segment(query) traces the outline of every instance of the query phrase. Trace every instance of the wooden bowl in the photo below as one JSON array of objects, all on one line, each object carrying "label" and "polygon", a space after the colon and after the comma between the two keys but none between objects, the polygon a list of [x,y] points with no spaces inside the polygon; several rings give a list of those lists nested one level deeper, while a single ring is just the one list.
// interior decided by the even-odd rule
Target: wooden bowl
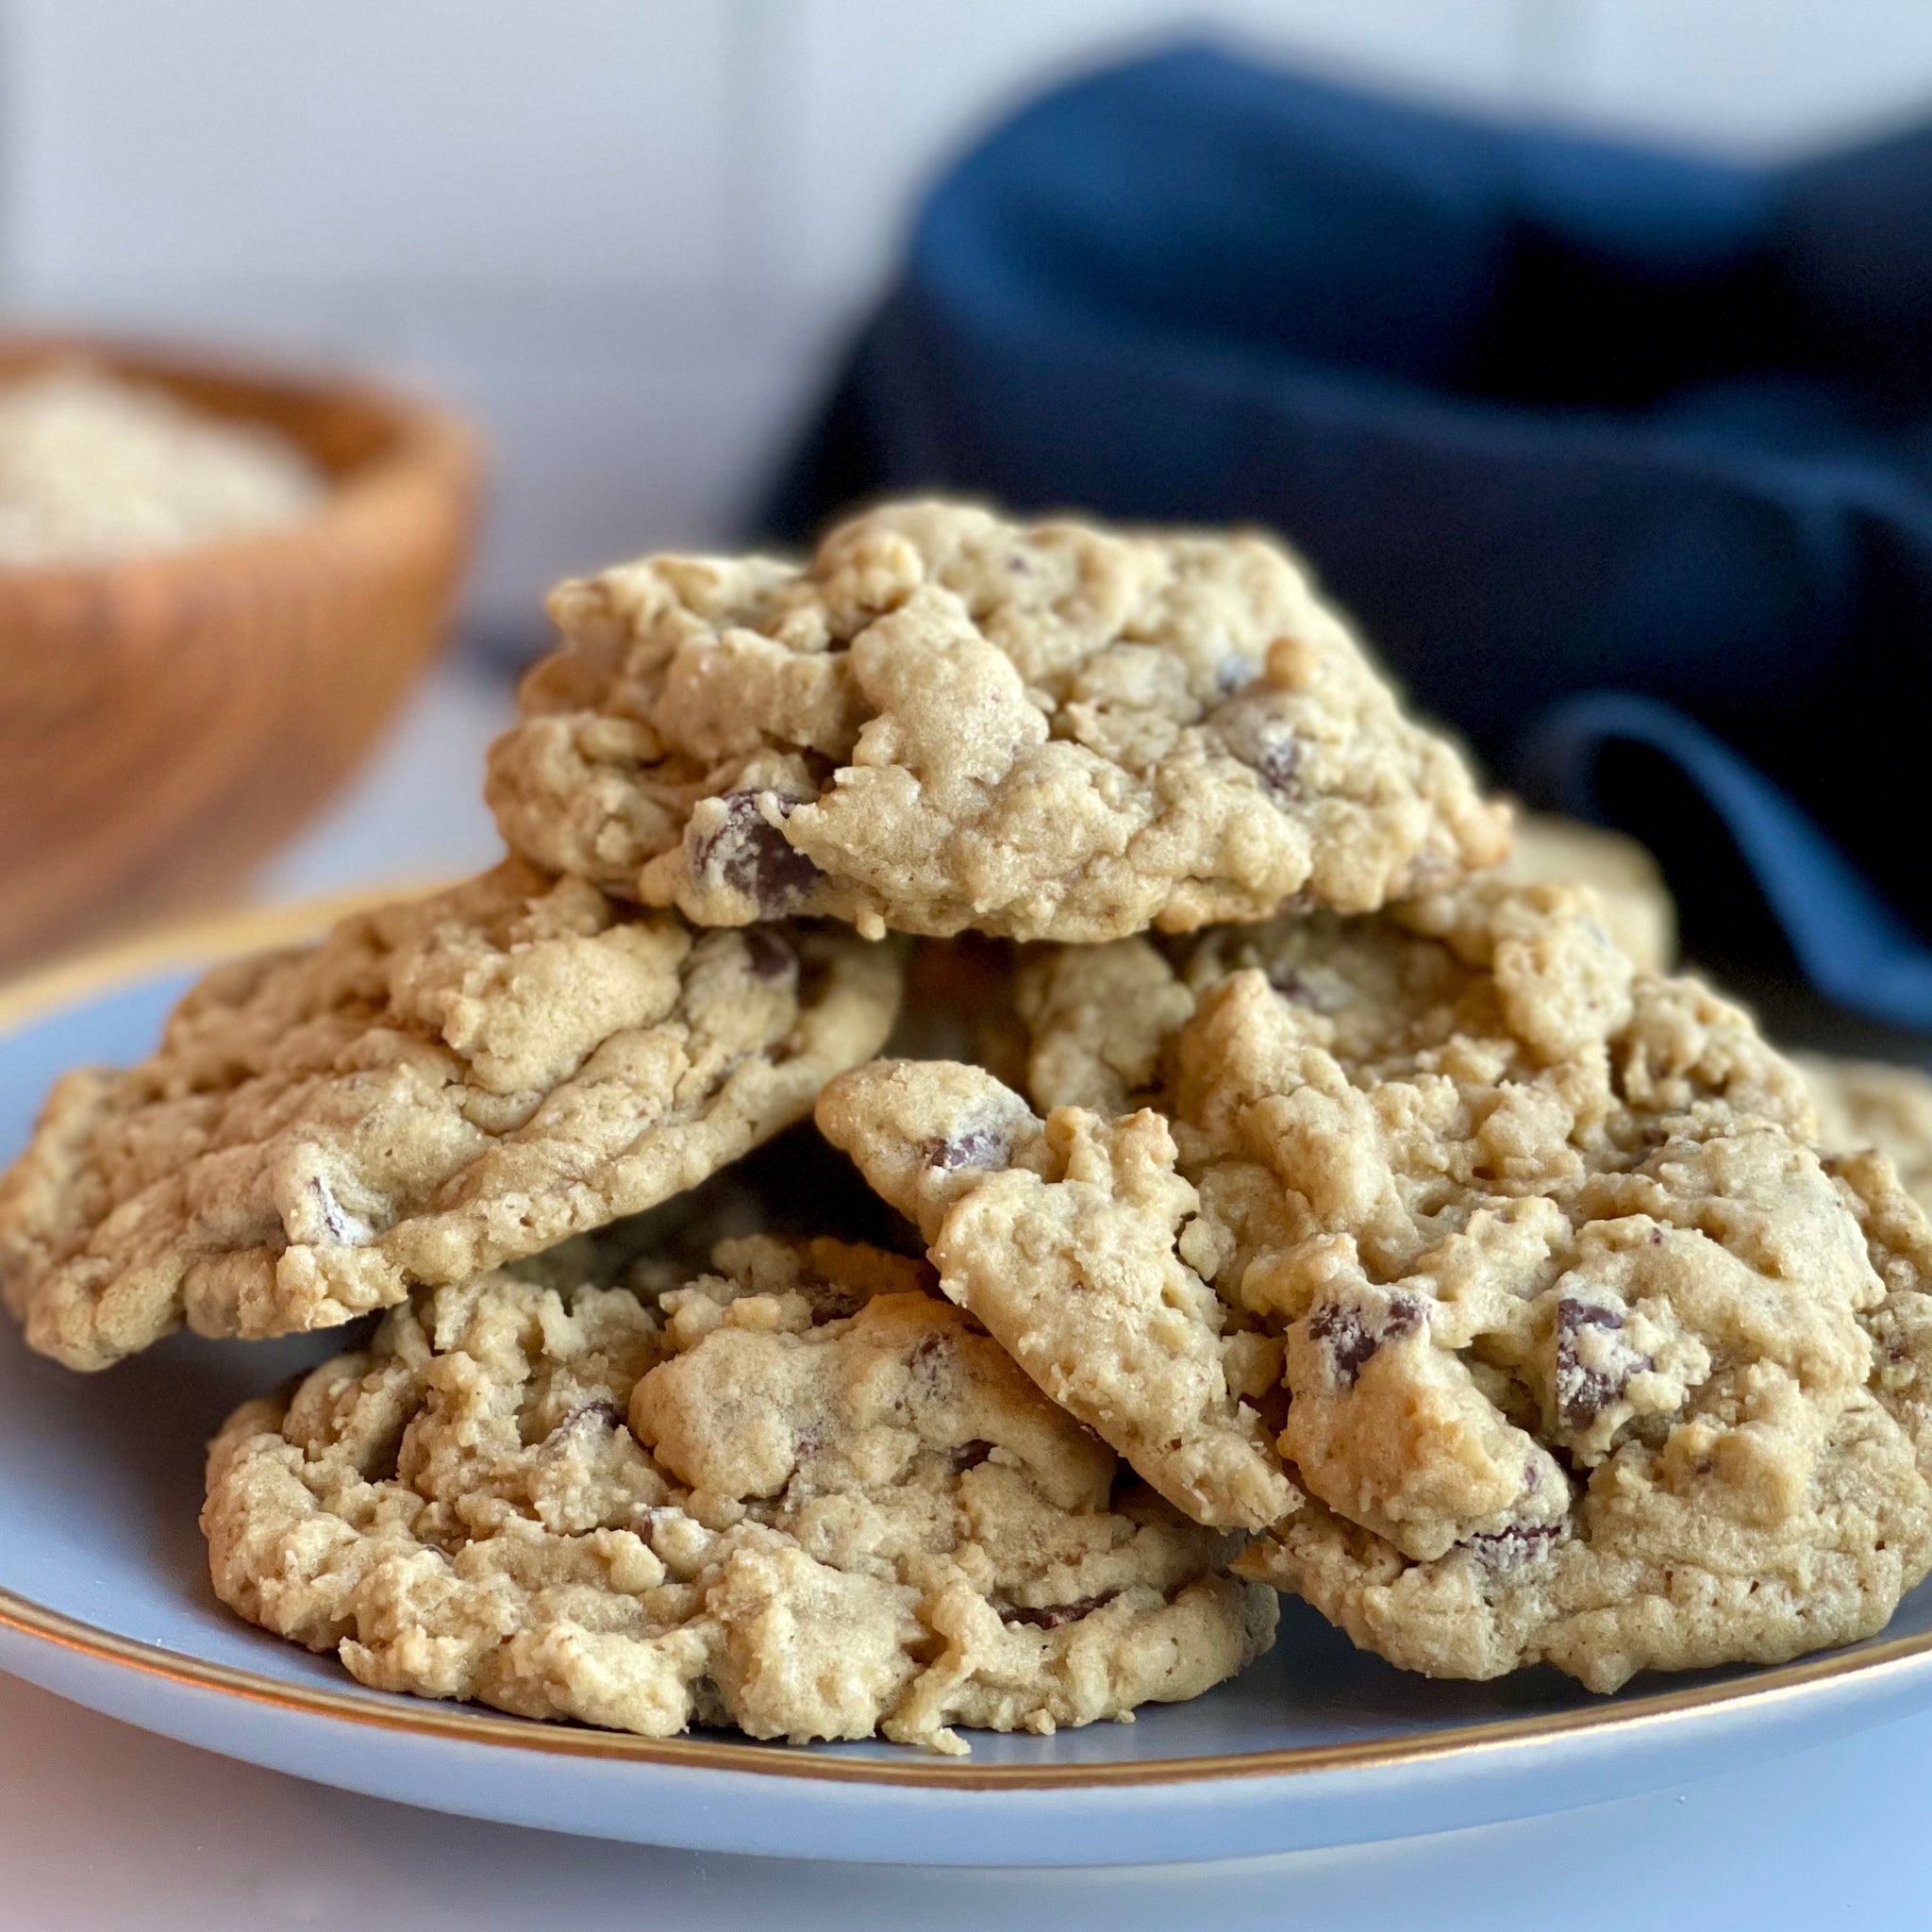
[{"label": "wooden bowl", "polygon": [[473,534],[483,470],[477,441],[457,417],[361,383],[309,380],[219,360],[67,337],[0,338],[0,382],[52,362],[75,360],[167,389],[201,410],[272,425],[309,453],[332,481],[320,511],[286,528],[150,558],[75,568],[0,569],[0,962],[223,895],[330,794],[363,754],[441,641]]}]

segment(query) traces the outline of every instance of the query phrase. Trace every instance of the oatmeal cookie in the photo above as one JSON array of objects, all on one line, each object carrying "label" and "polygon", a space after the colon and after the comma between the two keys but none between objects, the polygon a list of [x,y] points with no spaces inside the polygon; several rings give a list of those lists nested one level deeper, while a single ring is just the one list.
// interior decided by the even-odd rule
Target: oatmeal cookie
[{"label": "oatmeal cookie", "polygon": [[1513,826],[1509,854],[1497,875],[1523,884],[1583,885],[1592,889],[1600,901],[1603,921],[1611,937],[1641,968],[1657,973],[1670,973],[1677,959],[1677,912],[1657,863],[1643,845],[1623,834],[1571,819],[1537,812],[1519,812]]},{"label": "oatmeal cookie", "polygon": [[1801,1052],[1791,1057],[1807,1081],[1820,1117],[1820,1143],[1828,1149],[1848,1151],[1869,1145],[1888,1155],[1907,1191],[1923,1206],[1932,1209],[1932,1077],[1920,1068]]},{"label": "oatmeal cookie", "polygon": [[1271,915],[1290,900],[1361,910],[1502,858],[1507,813],[1482,800],[1455,748],[1405,716],[1389,686],[1286,552],[1261,537],[1116,533],[1076,523],[1011,524],[958,504],[908,503],[880,508],[833,531],[803,571],[771,560],[656,557],[560,587],[550,602],[565,645],[525,681],[522,722],[492,749],[488,795],[513,850],[713,925],[804,912],[934,936],[962,931],[1082,942]]},{"label": "oatmeal cookie", "polygon": [[157,1053],[130,1070],[81,1069],[56,1083],[28,1149],[0,1182],[0,1287],[33,1346],[78,1369],[101,1368],[184,1323],[206,1335],[256,1337],[334,1325],[400,1300],[413,1284],[456,1282],[687,1189],[808,1111],[824,1079],[875,1051],[891,1025],[899,974],[891,954],[838,932],[799,927],[695,933],[675,913],[639,913],[581,880],[553,880],[514,860],[442,893],[350,916],[319,943],[238,960],[212,971],[175,1009]]},{"label": "oatmeal cookie", "polygon": [[1233,1545],[1116,1478],[1111,1452],[1043,1398],[992,1341],[933,1291],[918,1260],[824,1240],[800,1244],[757,1236],[721,1244],[713,1274],[651,1299],[624,1288],[557,1289],[499,1274],[423,1293],[387,1317],[371,1348],[320,1367],[290,1396],[239,1409],[211,1448],[204,1521],[216,1592],[247,1619],[339,1658],[364,1684],[666,1737],[696,1722],[796,1741],[873,1736],[958,1752],[954,1724],[1046,1732],[1196,1694],[1239,1670],[1273,1641],[1273,1595],[1224,1574]]},{"label": "oatmeal cookie", "polygon": [[1240,1396],[1243,1343],[1224,1335],[1222,1303],[1175,1249],[1176,1229],[1199,1211],[1194,1189],[1174,1171],[1174,1146],[1165,1122],[1150,1109],[1113,1123],[1073,1108],[1038,1121],[1023,1100],[981,1069],[948,1063],[874,1061],[827,1088],[816,1116],[823,1133],[849,1152],[882,1196],[921,1225],[944,1291],[980,1320],[1049,1396],[1099,1433],[1174,1506],[1204,1524],[1259,1530],[1297,1507],[1298,1492],[1283,1472],[1258,1411]]},{"label": "oatmeal cookie", "polygon": [[[1603,1691],[1641,1670],[1776,1659],[1872,1633],[1932,1562],[1932,1470],[1907,1393],[1872,1341],[1880,1316],[1916,1339],[1924,1291],[1904,1193],[1856,1164],[1821,1165],[1805,1084],[1739,1011],[1694,981],[1635,972],[1585,891],[1483,881],[1369,921],[1314,917],[1210,933],[1166,952],[1144,941],[1036,958],[1017,994],[1034,1041],[1028,1078],[1046,1117],[977,1069],[868,1065],[827,1087],[820,1124],[926,1233],[943,1287],[1174,1501],[1206,1521],[1248,1523],[1226,1460],[1189,1489],[1203,1440],[1250,1448],[1244,1481],[1272,1474],[1309,1500],[1270,1524],[1240,1567],[1307,1598],[1367,1648],[1436,1675],[1489,1676],[1545,1658]],[[1106,1400],[1068,1381],[1097,1364]]]},{"label": "oatmeal cookie", "polygon": [[1904,1185],[1886,1153],[1867,1146],[1849,1153],[1826,1154],[1824,1163],[1867,1239],[1869,1261],[1884,1288],[1883,1298],[1861,1311],[1860,1318],[1874,1347],[1874,1391],[1911,1438],[1923,1467],[1932,1470],[1932,1217]]}]

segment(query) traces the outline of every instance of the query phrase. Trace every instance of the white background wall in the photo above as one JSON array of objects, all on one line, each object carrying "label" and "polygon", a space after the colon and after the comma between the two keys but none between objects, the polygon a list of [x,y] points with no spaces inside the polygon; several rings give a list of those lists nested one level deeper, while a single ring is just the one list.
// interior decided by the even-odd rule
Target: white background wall
[{"label": "white background wall", "polygon": [[353,358],[429,382],[481,414],[498,446],[498,508],[475,598],[485,625],[533,625],[536,594],[558,573],[647,546],[721,540],[808,400],[838,341],[885,274],[907,199],[944,155],[1018,93],[1120,43],[1209,25],[1279,58],[1456,103],[1510,107],[1731,150],[1787,150],[1932,106],[1931,0],[0,0],[0,299],[13,313],[96,319]]}]

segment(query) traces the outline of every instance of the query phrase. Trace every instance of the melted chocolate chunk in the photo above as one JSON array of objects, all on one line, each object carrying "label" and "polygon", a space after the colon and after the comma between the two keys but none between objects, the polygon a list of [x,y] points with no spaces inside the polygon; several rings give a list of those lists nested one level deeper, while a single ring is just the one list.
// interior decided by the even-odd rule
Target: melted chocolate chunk
[{"label": "melted chocolate chunk", "polygon": [[1299,745],[1292,734],[1286,734],[1264,747],[1251,762],[1255,770],[1271,791],[1284,796],[1291,791],[1299,758]]},{"label": "melted chocolate chunk", "polygon": [[949,1338],[940,1333],[931,1333],[923,1338],[914,1347],[908,1360],[908,1371],[918,1395],[929,1400],[938,1397],[942,1382],[950,1375],[953,1363],[953,1349]]},{"label": "melted chocolate chunk", "polygon": [[742,936],[749,969],[757,978],[774,983],[795,976],[798,969],[797,955],[784,938],[765,927],[755,926],[745,929]]},{"label": "melted chocolate chunk", "polygon": [[1421,1296],[1409,1291],[1398,1291],[1390,1297],[1388,1312],[1382,1326],[1382,1336],[1385,1341],[1411,1333],[1421,1326],[1424,1319],[1424,1306]]},{"label": "melted chocolate chunk", "polygon": [[1520,1568],[1552,1551],[1567,1526],[1561,1523],[1512,1527],[1502,1531],[1470,1537],[1461,1544],[1485,1569],[1495,1574]]},{"label": "melted chocolate chunk", "polygon": [[1293,792],[1301,750],[1295,731],[1287,722],[1271,712],[1266,698],[1237,697],[1219,708],[1211,717],[1228,755],[1254,771],[1270,791],[1284,799]]},{"label": "melted chocolate chunk", "polygon": [[[690,859],[694,874],[748,897],[764,916],[778,916],[803,909],[821,873],[809,858],[791,846],[780,828],[763,816],[760,801],[770,793],[737,791],[724,796],[724,816],[721,824],[696,841]],[[782,815],[787,802],[779,801]]]},{"label": "melted chocolate chunk", "polygon": [[1379,1315],[1371,1309],[1347,1307],[1336,1303],[1322,1304],[1307,1317],[1309,1336],[1326,1345],[1338,1381],[1344,1387],[1353,1387],[1361,1370],[1385,1342],[1413,1332],[1423,1324],[1424,1310],[1421,1296],[1401,1291],[1390,1297],[1386,1308]]},{"label": "melted chocolate chunk", "polygon": [[1325,1304],[1313,1311],[1308,1319],[1308,1334],[1327,1347],[1338,1378],[1350,1387],[1357,1379],[1360,1370],[1375,1352],[1380,1343],[1357,1313],[1332,1304]]},{"label": "melted chocolate chunk", "polygon": [[1010,1143],[1005,1136],[991,1126],[967,1126],[947,1139],[927,1141],[924,1148],[925,1166],[944,1172],[953,1172],[969,1169],[989,1170],[1003,1166],[1010,1155]]},{"label": "melted chocolate chunk", "polygon": [[952,1470],[958,1474],[982,1465],[991,1455],[993,1445],[983,1440],[975,1439],[954,1447],[950,1457]]},{"label": "melted chocolate chunk", "polygon": [[1564,1429],[1584,1431],[1619,1398],[1632,1375],[1652,1366],[1649,1359],[1619,1344],[1609,1352],[1609,1365],[1586,1363],[1579,1356],[1577,1337],[1587,1329],[1611,1333],[1623,1330],[1624,1319],[1618,1310],[1566,1296],[1559,1300],[1556,1312],[1556,1359],[1555,1391],[1557,1418]]},{"label": "melted chocolate chunk", "polygon": [[1119,1594],[1118,1591],[1108,1591],[1096,1595],[1063,1604],[1034,1607],[1010,1607],[999,1612],[1006,1624],[1024,1624],[1049,1631],[1079,1620],[1111,1601]]}]

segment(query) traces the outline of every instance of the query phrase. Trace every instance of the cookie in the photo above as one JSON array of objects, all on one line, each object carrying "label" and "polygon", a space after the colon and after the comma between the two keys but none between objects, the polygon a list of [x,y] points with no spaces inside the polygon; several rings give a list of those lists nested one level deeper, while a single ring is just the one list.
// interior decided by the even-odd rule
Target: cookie
[{"label": "cookie", "polygon": [[1861,1310],[1860,1319],[1874,1348],[1874,1387],[1882,1404],[1909,1435],[1923,1467],[1932,1467],[1932,1217],[1903,1184],[1888,1155],[1875,1147],[1824,1155],[1824,1162],[1866,1238],[1868,1258],[1884,1290],[1882,1299]]},{"label": "cookie", "polygon": [[833,931],[800,928],[694,933],[675,913],[639,913],[581,880],[554,881],[514,860],[445,892],[350,916],[318,944],[241,959],[212,971],[175,1009],[157,1053],[130,1070],[77,1070],[56,1083],[27,1150],[0,1182],[0,1287],[33,1346],[77,1369],[101,1368],[185,1323],[207,1335],[254,1337],[330,1326],[400,1300],[414,1283],[453,1283],[685,1190],[808,1111],[825,1078],[874,1052],[892,1024],[899,969],[890,953]]},{"label": "cookie", "polygon": [[[1025,969],[1016,999],[1035,1042],[1028,1075],[1044,1117],[977,1069],[865,1066],[828,1086],[816,1117],[894,1204],[922,1220],[944,1289],[1191,1514],[1250,1526],[1261,1474],[1227,1458],[1191,1494],[1163,1477],[1209,1425],[1307,1499],[1267,1526],[1240,1567],[1307,1598],[1365,1647],[1430,1674],[1485,1677],[1544,1659],[1603,1691],[1641,1670],[1772,1660],[1871,1634],[1932,1562],[1932,1490],[1918,1431],[1872,1337],[1889,1294],[1919,1307],[1918,1250],[1894,1231],[1883,1274],[1847,1175],[1820,1164],[1805,1084],[1738,1010],[1694,981],[1635,972],[1586,891],[1487,881],[1366,921],[1318,917],[1208,933],[1168,953],[1144,941],[1045,955]],[[1105,1399],[1053,1375],[1105,1363]],[[1081,1322],[1104,1334],[1063,1360]]]},{"label": "cookie", "polygon": [[1020,1097],[981,1069],[944,1062],[874,1061],[832,1084],[815,1114],[824,1134],[850,1153],[881,1195],[920,1225],[945,1292],[972,1311],[1052,1399],[1095,1430],[1172,1504],[1198,1522],[1229,1529],[1261,1529],[1298,1506],[1298,1491],[1283,1472],[1257,1408],[1239,1397],[1221,1301],[1175,1250],[1175,1229],[1199,1210],[1194,1190],[1174,1170],[1175,1148],[1165,1122],[1150,1109],[1117,1122],[1068,1108],[1041,1123]]},{"label": "cookie", "polygon": [[1932,1209],[1932,1077],[1920,1068],[1800,1052],[1791,1057],[1807,1081],[1819,1114],[1821,1145],[1837,1151],[1874,1146],[1889,1156],[1905,1188],[1923,1206]]},{"label": "cookie", "polygon": [[844,1156],[826,1142],[808,1119],[783,1131],[700,1184],[641,1213],[626,1216],[504,1266],[518,1278],[561,1289],[630,1285],[651,1291],[681,1284],[708,1269],[713,1250],[721,1240],[758,1234],[803,1240],[834,1229],[839,1239],[901,1252],[916,1250],[916,1234],[900,1216],[870,1190]]},{"label": "cookie", "polygon": [[866,1247],[750,1237],[721,1245],[714,1274],[653,1297],[622,1287],[561,1290],[498,1274],[425,1293],[387,1316],[369,1351],[325,1363],[287,1398],[250,1403],[232,1417],[210,1450],[205,1524],[216,1593],[247,1619],[339,1658],[366,1685],[664,1737],[698,1723],[797,1741],[874,1736],[957,1753],[956,1725],[1046,1732],[1196,1694],[1238,1671],[1273,1641],[1273,1594],[1224,1574],[1233,1542],[1188,1523],[1143,1491],[1117,1488],[1111,1452],[1048,1402],[990,1339],[935,1292],[923,1263]]},{"label": "cookie", "polygon": [[1496,875],[1522,884],[1586,885],[1597,894],[1606,929],[1640,968],[1657,973],[1671,972],[1677,959],[1676,908],[1656,860],[1640,842],[1622,834],[1568,818],[1535,812],[1521,812],[1512,826],[1511,850]]},{"label": "cookie", "polygon": [[805,913],[939,937],[962,931],[1084,942],[1269,916],[1290,901],[1357,910],[1447,882],[1505,854],[1507,811],[1482,800],[1454,746],[1408,719],[1361,648],[1284,551],[1262,537],[1117,533],[1070,521],[1013,525],[964,505],[889,505],[834,530],[803,571],[768,560],[656,557],[560,587],[550,602],[565,645],[525,680],[522,722],[491,750],[488,794],[508,842],[533,858],[713,925]]}]

